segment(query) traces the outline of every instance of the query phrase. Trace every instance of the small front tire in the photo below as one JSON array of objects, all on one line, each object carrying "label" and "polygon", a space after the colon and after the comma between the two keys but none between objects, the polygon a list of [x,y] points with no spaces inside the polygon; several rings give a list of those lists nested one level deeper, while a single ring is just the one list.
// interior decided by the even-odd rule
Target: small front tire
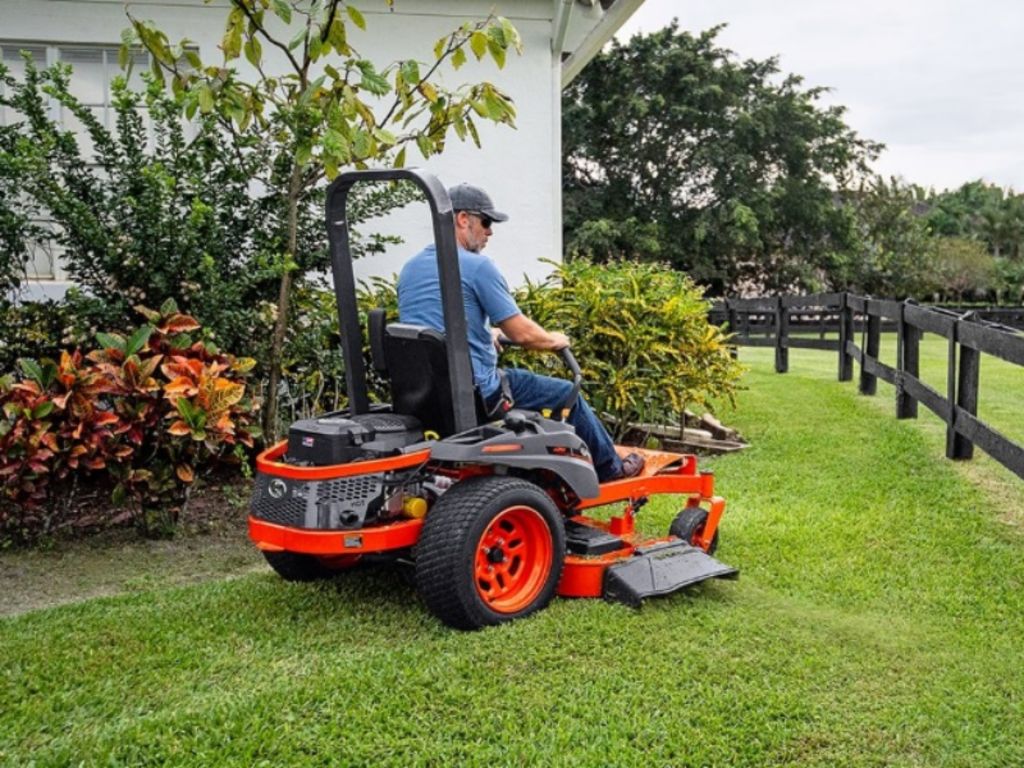
[{"label": "small front tire", "polygon": [[[708,518],[708,512],[700,507],[686,507],[677,514],[670,527],[668,533],[694,546],[699,546],[698,541],[704,531]],[[713,555],[717,548],[719,540],[719,533],[717,528],[706,554]]]}]

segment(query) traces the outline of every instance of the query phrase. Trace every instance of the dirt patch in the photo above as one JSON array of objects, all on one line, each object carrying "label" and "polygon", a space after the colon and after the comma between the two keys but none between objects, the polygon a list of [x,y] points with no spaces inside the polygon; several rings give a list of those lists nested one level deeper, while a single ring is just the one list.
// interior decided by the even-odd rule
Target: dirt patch
[{"label": "dirt patch", "polygon": [[203,489],[193,497],[173,539],[157,541],[143,540],[131,527],[108,530],[85,539],[56,541],[43,548],[0,552],[0,616],[8,616],[98,597],[231,577],[265,568],[264,560],[247,539],[246,526],[248,487],[245,482]]}]

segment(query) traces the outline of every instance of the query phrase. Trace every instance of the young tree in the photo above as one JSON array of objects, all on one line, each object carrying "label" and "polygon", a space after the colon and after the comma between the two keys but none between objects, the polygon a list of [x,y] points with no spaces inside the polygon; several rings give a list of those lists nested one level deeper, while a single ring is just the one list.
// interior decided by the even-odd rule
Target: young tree
[{"label": "young tree", "polygon": [[879,175],[862,181],[857,188],[844,193],[843,197],[856,218],[857,242],[848,259],[830,264],[829,272],[831,287],[891,298],[922,297],[934,289],[933,272],[934,238],[930,236],[926,220],[922,214],[926,207],[923,190],[894,177],[887,180]]},{"label": "young tree", "polygon": [[633,230],[650,239],[642,224],[656,226],[661,249],[657,256],[720,292],[747,278],[766,288],[786,288],[807,281],[831,254],[851,249],[857,237],[850,213],[837,203],[835,193],[863,173],[880,145],[859,138],[843,121],[843,108],[820,106],[821,88],[804,88],[800,77],[781,74],[775,59],[741,61],[715,43],[720,27],[693,36],[672,24],[663,30],[613,45],[593,60],[563,94],[563,162],[566,244],[572,253],[587,222],[637,220]]},{"label": "young tree", "polygon": [[932,246],[934,250],[932,279],[935,283],[936,290],[947,299],[954,297],[958,303],[962,302],[966,295],[976,295],[986,293],[996,281],[996,261],[980,241],[956,237],[933,238]]},{"label": "young tree", "polygon": [[[298,211],[324,178],[332,179],[345,167],[362,168],[373,162],[403,166],[410,143],[426,158],[443,151],[450,130],[462,141],[468,137],[480,146],[474,117],[514,125],[515,110],[510,99],[491,83],[483,82],[446,89],[434,77],[444,63],[458,70],[467,59],[467,49],[479,60],[488,55],[502,68],[509,50],[521,51],[520,37],[510,22],[498,16],[463,25],[435,43],[432,63],[408,59],[380,66],[361,54],[349,41],[350,25],[364,30],[365,20],[357,8],[341,0],[231,0],[221,46],[223,61],[218,65],[204,63],[187,39],[173,46],[164,33],[150,23],[133,17],[124,38],[122,61],[127,66],[131,45],[142,44],[152,55],[154,75],[170,78],[170,87],[180,98],[185,115],[214,114],[232,131],[245,131],[257,123],[259,139],[273,158],[269,182],[285,200],[287,236],[271,348],[269,394],[264,415],[264,434],[277,434],[277,392],[297,258]],[[285,71],[271,70],[266,53],[270,49],[285,60]],[[253,73],[241,74],[233,65],[244,57]]]}]

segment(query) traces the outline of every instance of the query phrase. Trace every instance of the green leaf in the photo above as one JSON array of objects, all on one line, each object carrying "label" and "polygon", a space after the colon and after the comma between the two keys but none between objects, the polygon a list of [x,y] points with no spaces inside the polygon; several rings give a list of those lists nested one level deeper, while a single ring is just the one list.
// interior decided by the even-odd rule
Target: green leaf
[{"label": "green leaf", "polygon": [[390,92],[392,86],[386,78],[378,74],[372,62],[365,60],[361,60],[356,63],[362,75],[360,86],[361,87],[376,95],[384,95]]},{"label": "green leaf", "polygon": [[436,59],[440,59],[443,55],[448,42],[449,37],[443,37],[435,43],[433,51]]},{"label": "green leaf", "polygon": [[488,117],[496,122],[500,122],[505,113],[504,107],[500,99],[491,91],[487,91],[484,95],[484,103],[486,107]]},{"label": "green leaf", "polygon": [[199,108],[204,114],[208,114],[213,110],[214,102],[213,92],[208,84],[202,82],[197,89],[197,97]]},{"label": "green leaf", "polygon": [[354,7],[355,6],[347,5],[346,10],[353,23],[362,30],[366,30],[366,24],[365,19],[359,10]]},{"label": "green leaf", "polygon": [[140,328],[128,339],[124,353],[128,356],[134,355],[141,351],[149,339],[154,330],[152,326],[147,325]]},{"label": "green leaf", "polygon": [[487,41],[487,46],[490,51],[492,57],[500,69],[504,68],[506,60],[506,49],[498,42],[490,38]]},{"label": "green leaf", "polygon": [[451,62],[454,69],[458,69],[466,62],[467,58],[463,47],[459,47],[452,55]]},{"label": "green leaf", "polygon": [[42,386],[44,376],[42,368],[36,361],[27,358],[23,358],[18,361],[21,368],[26,377]]},{"label": "green leaf", "polygon": [[433,146],[430,140],[427,136],[420,134],[416,139],[417,145],[424,159],[429,158],[433,153]]},{"label": "green leaf", "polygon": [[308,31],[306,27],[302,26],[289,42],[287,47],[289,51],[293,50],[303,44]]},{"label": "green leaf", "polygon": [[284,0],[271,0],[273,12],[287,24],[290,24],[292,19],[292,11],[290,5]]},{"label": "green leaf", "polygon": [[487,50],[488,42],[487,36],[482,31],[475,31],[470,38],[470,46],[474,54],[478,60],[482,59]]},{"label": "green leaf", "polygon": [[176,300],[172,298],[168,298],[160,307],[159,311],[161,315],[165,317],[170,315],[177,314],[179,310]]},{"label": "green leaf", "polygon": [[357,159],[365,159],[369,157],[373,154],[374,143],[370,135],[366,131],[357,128],[354,133],[353,150]]},{"label": "green leaf", "polygon": [[104,349],[115,349],[124,352],[126,344],[125,339],[118,334],[110,334],[102,332],[97,332],[95,337],[100,344]]},{"label": "green leaf", "polygon": [[347,41],[347,35],[345,25],[341,19],[335,18],[332,22],[328,35],[328,41],[341,56],[348,56],[352,53]]},{"label": "green leaf", "polygon": [[330,48],[329,44],[325,47],[324,43],[319,35],[311,35],[309,39],[309,55],[311,60],[315,61],[320,58],[321,52],[324,51],[329,52]]},{"label": "green leaf", "polygon": [[250,37],[244,44],[243,48],[246,59],[255,67],[260,65],[262,52],[259,39],[255,37]]},{"label": "green leaf", "polygon": [[55,403],[49,400],[39,404],[33,409],[32,416],[33,419],[42,419],[49,415],[55,409]]},{"label": "green leaf", "polygon": [[504,31],[502,27],[493,25],[488,28],[487,33],[489,39],[503,48],[507,47],[507,40],[506,42]]},{"label": "green leaf", "polygon": [[404,168],[406,159],[406,147],[403,146],[396,156],[394,163],[394,168]]},{"label": "green leaf", "polygon": [[504,35],[506,47],[513,47],[517,52],[522,53],[522,41],[518,32],[512,23],[506,17],[499,17],[498,21],[500,22]]},{"label": "green leaf", "polygon": [[191,427],[195,426],[201,411],[193,405],[187,398],[182,397],[177,399],[176,406],[178,411],[186,423]]},{"label": "green leaf", "polygon": [[474,122],[468,114],[465,120],[467,128],[475,144],[479,149],[482,146],[478,132]]},{"label": "green leaf", "polygon": [[438,96],[436,89],[431,83],[425,81],[419,84],[418,89],[423,96],[431,103],[437,102]]},{"label": "green leaf", "polygon": [[241,51],[243,29],[245,18],[243,11],[239,8],[235,8],[229,15],[224,37],[222,39],[221,46],[226,61],[237,58]]},{"label": "green leaf", "polygon": [[415,86],[419,82],[420,78],[419,65],[417,61],[413,60],[406,60],[401,63],[400,67],[400,71],[405,82],[411,86]]}]

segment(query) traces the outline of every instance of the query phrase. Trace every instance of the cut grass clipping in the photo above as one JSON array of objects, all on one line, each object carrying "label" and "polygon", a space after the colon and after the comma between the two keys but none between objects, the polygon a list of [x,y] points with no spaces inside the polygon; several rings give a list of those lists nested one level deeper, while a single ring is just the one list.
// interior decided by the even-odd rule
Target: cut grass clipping
[{"label": "cut grass clipping", "polygon": [[[737,412],[724,414],[754,445],[746,452],[710,461],[728,503],[719,557],[743,570],[739,583],[713,583],[648,604],[638,611],[596,600],[559,600],[533,619],[475,633],[448,631],[427,613],[398,574],[387,571],[354,572],[322,585],[285,584],[269,572],[86,602],[0,620],[3,671],[0,683],[0,763],[255,766],[387,765],[888,766],[1008,766],[1024,764],[1024,673],[1019,656],[1024,627],[1024,539],[1007,506],[1024,507],[1024,485],[980,462],[953,464],[942,457],[941,431],[928,422],[898,422],[885,387],[875,399],[859,396],[854,385],[836,383],[834,356],[794,351],[789,375],[773,374],[769,350],[744,350],[740,358],[752,366]],[[644,530],[665,531],[676,509],[666,499],[642,509]]]}]

